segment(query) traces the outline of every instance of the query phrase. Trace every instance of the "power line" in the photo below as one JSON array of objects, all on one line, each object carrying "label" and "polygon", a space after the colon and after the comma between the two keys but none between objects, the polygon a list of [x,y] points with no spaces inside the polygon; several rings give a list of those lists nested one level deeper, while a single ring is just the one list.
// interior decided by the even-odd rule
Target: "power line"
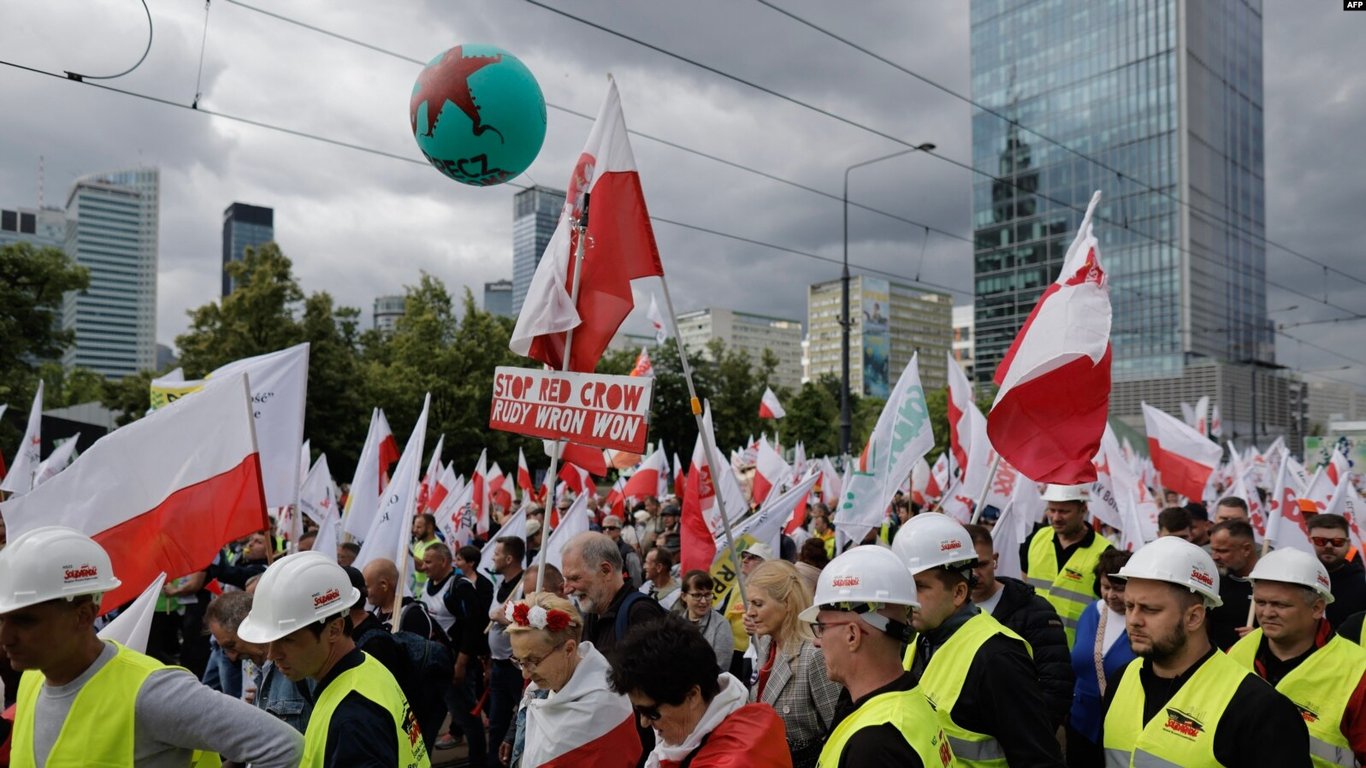
[{"label": "power line", "polygon": [[[429,166],[429,162],[354,143],[327,137],[247,117],[190,105],[164,98],[99,83],[68,80],[64,75],[1,59],[0,64],[23,71],[92,87],[108,92],[205,115],[228,120],[272,131],[425,167]],[[717,236],[819,261],[840,264],[840,260],[758,239],[744,236],[664,217],[651,215],[652,220]],[[850,267],[864,273],[881,275],[905,282],[963,295],[972,296],[971,292],[852,262]],[[505,182],[506,186],[521,190],[530,188],[515,182]]]},{"label": "power line", "polygon": [[[756,90],[909,148],[917,144],[829,110],[680,54],[548,4],[539,0],[525,0],[530,4],[590,27]],[[927,153],[932,157],[998,183],[1006,184],[1020,191],[1047,201],[1060,208],[1083,214],[1083,209],[1032,189],[1027,189],[1014,180],[996,176],[975,166],[938,153]],[[1129,226],[1127,222],[1118,222],[1096,215],[1093,219],[1131,232],[1142,238],[1192,256],[1197,255],[1188,248],[1181,247],[1179,243],[1166,241]],[[1261,277],[1265,283],[1352,315],[1359,312],[1311,295]],[[1240,269],[1225,262],[1224,267],[1233,269],[1244,276],[1252,277],[1251,269]]]},{"label": "power line", "polygon": [[[628,127],[627,131],[632,135],[681,151],[839,202],[844,202],[844,197],[802,183],[657,136]],[[240,0],[226,0],[231,4],[322,35],[329,37],[403,61],[425,67],[426,61],[333,31],[310,23],[251,5]],[[870,212],[957,240],[968,243],[974,242],[970,237],[936,227],[865,204],[850,199],[849,205]],[[546,107],[593,122],[596,116],[547,101]]]},{"label": "power line", "polygon": [[[1118,176],[1121,180],[1126,178],[1149,192],[1159,194],[1194,212],[1258,239],[1269,245],[1365,285],[1366,279],[1362,279],[1279,243],[1239,225],[1231,219],[1213,215],[1192,203],[1122,172],[1101,160],[1061,142],[1006,115],[831,31],[792,12],[779,7],[770,0],[755,0],[760,4],[817,32],[842,43],[917,80],[1035,136],[1040,139]],[[1227,204],[1222,204],[1223,209],[1230,214],[1236,215]]]}]

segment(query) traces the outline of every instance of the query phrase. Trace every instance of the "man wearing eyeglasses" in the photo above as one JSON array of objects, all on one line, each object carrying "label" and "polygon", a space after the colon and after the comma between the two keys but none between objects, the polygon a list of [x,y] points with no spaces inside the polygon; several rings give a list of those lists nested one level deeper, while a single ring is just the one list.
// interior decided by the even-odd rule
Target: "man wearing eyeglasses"
[{"label": "man wearing eyeglasses", "polygon": [[1350,615],[1366,609],[1366,572],[1359,552],[1351,546],[1348,524],[1345,518],[1336,514],[1317,514],[1307,520],[1310,539],[1319,560],[1328,571],[1332,585],[1333,601],[1327,606],[1326,617],[1334,630]]}]

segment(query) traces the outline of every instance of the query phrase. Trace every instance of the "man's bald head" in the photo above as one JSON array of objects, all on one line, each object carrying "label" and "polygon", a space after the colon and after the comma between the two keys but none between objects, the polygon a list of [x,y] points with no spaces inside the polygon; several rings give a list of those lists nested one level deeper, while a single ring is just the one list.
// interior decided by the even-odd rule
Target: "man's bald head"
[{"label": "man's bald head", "polygon": [[370,561],[363,570],[363,574],[367,592],[367,598],[370,603],[383,609],[391,605],[393,600],[399,576],[397,568],[393,561],[381,558]]}]

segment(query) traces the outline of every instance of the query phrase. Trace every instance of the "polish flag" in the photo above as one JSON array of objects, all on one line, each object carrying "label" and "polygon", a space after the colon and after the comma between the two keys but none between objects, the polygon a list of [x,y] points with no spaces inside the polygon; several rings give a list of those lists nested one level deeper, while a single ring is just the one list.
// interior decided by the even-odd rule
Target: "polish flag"
[{"label": "polish flag", "polygon": [[34,478],[41,462],[41,424],[44,383],[40,378],[32,404],[25,433],[8,472],[0,483],[0,490],[17,495],[27,493],[32,490]]},{"label": "polish flag", "polygon": [[[390,445],[397,445],[382,410],[375,408],[372,412],[372,417],[366,440],[357,463],[346,501],[343,517],[343,532],[359,540],[367,533],[379,506],[380,496],[385,484],[389,465]],[[393,449],[392,456],[397,459],[397,450]]]},{"label": "polish flag", "polygon": [[1222,437],[1222,420],[1220,412],[1220,408],[1218,404],[1214,404],[1212,408],[1209,425],[1209,434],[1216,438]]},{"label": "polish flag", "polygon": [[949,395],[946,403],[950,450],[960,477],[968,465],[971,434],[971,423],[967,416],[970,411],[976,409],[972,386],[960,365],[951,352],[946,354],[948,360],[947,375]]},{"label": "polish flag", "polygon": [[424,511],[434,508],[440,502],[432,503],[431,499],[440,481],[443,468],[441,457],[444,440],[444,434],[439,437],[437,445],[431,456],[426,470],[419,486],[418,495],[418,509]]},{"label": "polish flag", "polygon": [[1210,399],[1208,395],[1204,395],[1199,398],[1196,404],[1194,411],[1195,421],[1195,429],[1203,436],[1209,437],[1208,426],[1208,416]]},{"label": "polish flag", "polygon": [[625,489],[625,481],[619,477],[607,495],[605,501],[610,510],[610,514],[618,516],[625,520],[625,502],[626,498]]},{"label": "polish flag", "polygon": [[360,551],[355,560],[355,566],[361,570],[374,559],[388,559],[403,568],[408,559],[408,547],[411,539],[412,521],[416,510],[421,466],[431,398],[429,393],[425,396],[423,407],[402,454],[390,485],[386,491],[370,528],[363,540]]},{"label": "polish flag", "polygon": [[655,295],[652,292],[650,304],[648,309],[647,316],[653,328],[657,345],[661,345],[668,337],[668,330],[663,317],[659,309]]},{"label": "polish flag", "polygon": [[757,454],[752,484],[752,499],[755,504],[762,504],[772,490],[780,486],[791,477],[792,471],[781,455],[775,450],[765,437],[761,437]]},{"label": "polish flag", "polygon": [[995,449],[1024,475],[1038,482],[1073,484],[1093,482],[1097,476],[1091,460],[1097,453],[1106,422],[1111,381],[1111,309],[1106,275],[1100,263],[1098,241],[1092,230],[1092,216],[1101,196],[1098,190],[1092,197],[1078,233],[1068,250],[1058,280],[1045,290],[994,374],[999,390],[988,417],[987,432]]},{"label": "polish flag", "polygon": [[649,377],[653,376],[653,371],[652,364],[647,349],[643,346],[629,375],[633,377]]},{"label": "polish flag", "polygon": [[942,497],[949,484],[949,474],[948,457],[947,453],[941,453],[932,467],[925,491],[925,497],[937,499]]},{"label": "polish flag", "polygon": [[1143,403],[1142,407],[1151,458],[1165,488],[1172,489],[1189,499],[1200,499],[1208,478],[1218,465],[1222,455],[1221,447],[1201,435],[1194,429],[1162,411]]},{"label": "polish flag", "polygon": [[639,499],[657,495],[661,477],[666,473],[666,459],[662,449],[657,449],[637,468],[623,487],[624,497]]},{"label": "polish flag", "polygon": [[596,492],[596,486],[590,477],[590,473],[571,462],[566,461],[561,467],[558,475],[559,479],[563,481],[565,485],[577,495],[583,495],[586,490],[592,489]]},{"label": "polish flag", "polygon": [[449,494],[457,489],[459,481],[451,464],[446,464],[442,469],[439,478],[429,493],[423,511],[429,513],[440,507]]},{"label": "polish flag", "polygon": [[519,447],[517,478],[517,485],[522,490],[524,497],[528,495],[535,497],[536,495],[533,478],[527,464],[523,449]]},{"label": "polish flag", "polygon": [[[609,469],[603,450],[570,442],[564,442],[560,449],[560,458],[562,462],[570,463],[596,477],[604,477]],[[553,445],[553,441],[545,441],[548,449]]]},{"label": "polish flag", "polygon": [[[616,84],[611,80],[608,93],[570,179],[565,207],[534,275],[509,344],[513,352],[536,359],[554,369],[562,369],[567,331],[574,328],[569,370],[590,373],[634,304],[630,280],[664,274],[628,137]],[[588,222],[577,304],[571,297],[573,282],[572,264],[579,240],[575,227],[586,213]]]},{"label": "polish flag", "polygon": [[122,586],[103,595],[102,610],[107,611],[132,599],[163,570],[173,579],[204,569],[224,544],[268,527],[259,457],[255,442],[252,402],[244,375],[214,381],[195,397],[183,398],[100,439],[58,476],[29,493],[0,504],[0,512],[12,537],[46,524],[72,527],[94,538],[109,554]]},{"label": "polish flag", "polygon": [[487,448],[483,448],[471,478],[472,495],[470,501],[476,517],[476,529],[479,534],[486,534],[490,528],[489,493],[489,470],[487,462]]},{"label": "polish flag", "polygon": [[685,496],[685,469],[676,452],[673,455],[673,468],[674,472],[673,481],[673,486],[674,494],[681,505]]},{"label": "polish flag", "polygon": [[1340,445],[1335,445],[1330,460],[1326,466],[1325,469],[1329,479],[1334,485],[1338,484],[1341,479],[1349,476],[1350,472],[1350,463],[1342,450]]},{"label": "polish flag", "polygon": [[495,461],[489,473],[489,497],[491,504],[500,508],[505,514],[512,508],[512,497],[511,490],[513,486],[508,480],[508,476],[502,472],[498,464]]},{"label": "polish flag", "polygon": [[759,408],[759,418],[780,419],[785,416],[785,411],[778,400],[776,394],[772,391],[771,387],[766,387],[765,391],[762,396]]},{"label": "polish flag", "polygon": [[[708,462],[703,435],[699,433],[685,483],[685,492],[680,523],[680,557],[682,572],[694,569],[709,570],[716,554],[714,540],[724,529],[723,515],[734,523],[749,510],[733,473],[729,470],[718,448]],[[715,441],[709,404],[704,409],[702,424],[714,447]],[[720,472],[719,476],[713,473],[713,467]]]}]

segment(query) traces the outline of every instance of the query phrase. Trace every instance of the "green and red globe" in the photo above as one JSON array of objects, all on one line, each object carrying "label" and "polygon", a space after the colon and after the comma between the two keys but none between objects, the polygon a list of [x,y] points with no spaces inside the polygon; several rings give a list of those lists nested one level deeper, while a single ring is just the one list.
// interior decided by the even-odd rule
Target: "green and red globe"
[{"label": "green and red globe", "polygon": [[418,146],[430,163],[448,177],[465,184],[487,186],[504,182],[522,173],[533,162],[543,144],[546,128],[546,109],[543,95],[531,71],[511,53],[490,45],[466,44],[454,47],[432,59],[416,79],[410,102],[410,120]]}]

